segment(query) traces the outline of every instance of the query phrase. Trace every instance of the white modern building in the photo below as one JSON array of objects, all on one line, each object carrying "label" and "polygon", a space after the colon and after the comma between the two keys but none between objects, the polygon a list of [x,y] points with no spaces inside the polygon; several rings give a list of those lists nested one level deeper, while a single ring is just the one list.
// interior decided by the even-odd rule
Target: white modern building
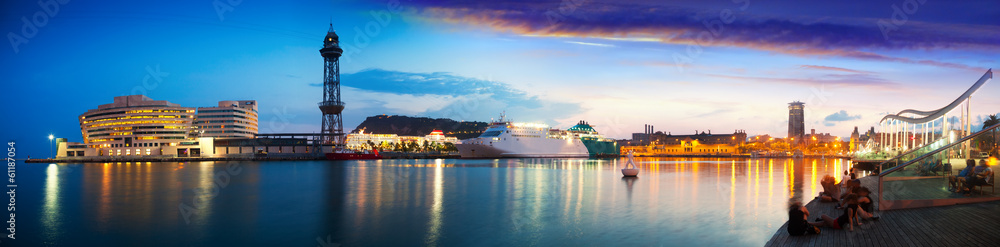
[{"label": "white modern building", "polygon": [[[96,109],[89,110],[79,116],[79,122],[84,143],[82,147],[91,149],[91,152],[85,152],[86,156],[158,155],[173,155],[172,149],[163,149],[163,147],[175,146],[189,139],[195,109],[164,101],[153,100],[143,95],[115,96],[113,103],[101,105]],[[72,146],[81,147],[78,142]],[[60,152],[61,156],[69,153]]]},{"label": "white modern building", "polygon": [[217,107],[203,107],[197,108],[185,107],[165,101],[153,100],[143,94],[115,97],[113,103],[101,105],[78,116],[84,142],[67,142],[65,138],[59,138],[57,142],[58,151],[55,158],[79,158],[124,159],[147,158],[192,157],[233,157],[258,155],[264,153],[273,156],[302,154],[321,151],[309,144],[305,137],[270,137],[261,139],[255,138],[258,134],[257,116],[257,102],[252,100],[228,101],[220,101]]},{"label": "white modern building", "polygon": [[242,101],[220,101],[217,107],[199,107],[195,116],[194,125],[197,129],[200,137],[233,138],[254,138],[258,132],[258,118],[256,101],[252,100],[246,100]]}]

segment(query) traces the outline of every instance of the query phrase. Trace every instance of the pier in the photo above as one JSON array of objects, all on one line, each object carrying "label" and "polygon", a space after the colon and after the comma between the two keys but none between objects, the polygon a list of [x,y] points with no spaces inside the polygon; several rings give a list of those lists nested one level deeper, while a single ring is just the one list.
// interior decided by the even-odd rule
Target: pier
[{"label": "pier", "polygon": [[[989,202],[884,211],[876,211],[875,215],[880,216],[879,221],[865,221],[852,232],[846,229],[840,230],[822,227],[819,235],[790,236],[787,231],[787,222],[780,227],[765,246],[990,246],[1000,242],[1000,237],[995,231],[1000,225],[1000,201]],[[824,214],[836,218],[842,214],[843,210],[834,209],[834,202],[822,202],[815,199],[806,204],[806,208],[810,211],[809,222]],[[863,186],[872,189],[871,197],[877,198],[878,176],[860,178]],[[878,208],[878,200],[874,208]]]}]

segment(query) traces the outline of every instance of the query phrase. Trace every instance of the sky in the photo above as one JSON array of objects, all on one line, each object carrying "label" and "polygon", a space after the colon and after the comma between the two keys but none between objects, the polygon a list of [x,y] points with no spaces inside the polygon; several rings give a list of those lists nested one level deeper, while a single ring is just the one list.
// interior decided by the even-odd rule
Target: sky
[{"label": "sky", "polygon": [[[287,3],[229,0],[201,1],[42,1],[3,1],[0,29],[6,38],[0,48],[4,94],[0,137],[16,142],[22,155],[47,156],[48,134],[82,142],[77,116],[120,95],[141,94],[191,107],[214,106],[220,100],[258,100],[261,133],[319,132],[321,120],[316,103],[322,100],[323,59],[318,51],[332,23],[345,50],[341,66],[345,129],[351,130],[368,116],[382,114],[488,121],[504,112],[513,121],[542,123],[565,129],[583,119],[607,136],[624,139],[651,123],[659,131],[682,134],[711,130],[721,134],[745,129],[749,135],[786,136],[788,102],[805,101],[806,129],[847,137],[856,125],[863,130],[876,124],[887,113],[906,109],[933,110],[950,103],[1000,60],[1000,2],[915,0],[815,1],[714,0],[702,1],[590,0],[400,1],[291,1]],[[989,83],[972,96],[973,122],[1000,111],[1000,86]]]}]

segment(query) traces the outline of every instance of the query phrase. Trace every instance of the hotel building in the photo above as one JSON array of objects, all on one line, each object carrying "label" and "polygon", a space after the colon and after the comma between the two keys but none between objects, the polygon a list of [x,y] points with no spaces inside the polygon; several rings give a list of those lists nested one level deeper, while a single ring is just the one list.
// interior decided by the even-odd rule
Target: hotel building
[{"label": "hotel building", "polygon": [[252,100],[247,100],[243,101],[220,101],[217,107],[199,107],[195,116],[194,125],[197,129],[200,137],[231,138],[254,138],[258,131],[258,118],[256,101]]},{"label": "hotel building", "polygon": [[84,142],[67,142],[64,137],[57,140],[58,151],[56,157],[62,159],[69,158],[100,157],[113,160],[143,158],[194,157],[249,157],[265,153],[270,156],[301,155],[321,151],[315,146],[311,146],[305,137],[269,136],[262,139],[258,138],[257,102],[252,100],[232,101],[220,101],[217,107],[185,107],[165,101],[151,99],[143,95],[115,96],[113,103],[100,105],[95,109],[89,110],[79,116],[80,128]]},{"label": "hotel building", "polygon": [[81,132],[85,143],[82,147],[93,148],[97,156],[140,155],[162,155],[162,146],[174,146],[188,139],[195,113],[195,109],[164,101],[153,100],[143,95],[115,96],[113,103],[101,105],[96,109],[89,110],[79,116]]}]

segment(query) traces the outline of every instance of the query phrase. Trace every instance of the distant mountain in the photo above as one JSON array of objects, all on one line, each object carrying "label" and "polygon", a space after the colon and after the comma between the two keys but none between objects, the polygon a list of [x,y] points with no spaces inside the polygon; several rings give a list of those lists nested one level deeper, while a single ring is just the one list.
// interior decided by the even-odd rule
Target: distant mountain
[{"label": "distant mountain", "polygon": [[442,130],[446,136],[453,136],[459,139],[465,139],[479,136],[488,125],[486,122],[462,122],[444,118],[436,119],[421,117],[413,117],[393,115],[394,116],[383,115],[369,116],[351,132],[356,133],[361,129],[365,129],[365,133],[384,134],[396,134],[402,136],[422,136],[430,134],[434,130]]}]

